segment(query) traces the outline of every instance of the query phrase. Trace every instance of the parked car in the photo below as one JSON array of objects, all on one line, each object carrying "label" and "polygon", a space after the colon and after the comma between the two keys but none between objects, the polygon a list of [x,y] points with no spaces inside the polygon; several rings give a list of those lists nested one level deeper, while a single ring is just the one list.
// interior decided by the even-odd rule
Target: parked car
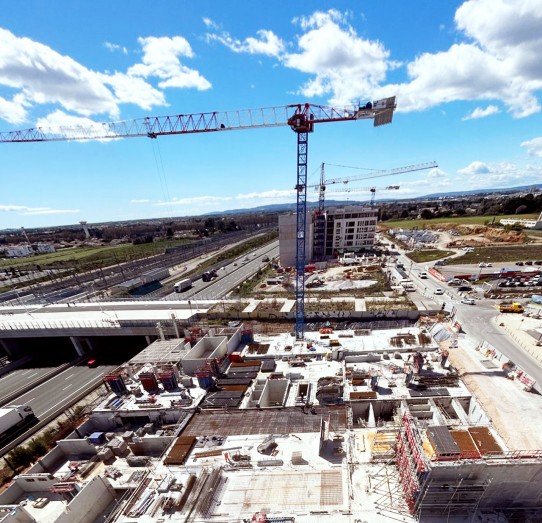
[{"label": "parked car", "polygon": [[518,266],[523,266],[524,264],[524,262],[520,261],[519,261],[514,264]]},{"label": "parked car", "polygon": [[472,288],[471,286],[463,285],[461,286],[459,286],[457,290],[461,292],[465,291],[469,291],[473,289]]},{"label": "parked car", "polygon": [[478,265],[478,267],[483,268],[488,267],[492,267],[492,263],[488,262],[480,262]]},{"label": "parked car", "polygon": [[435,288],[434,294],[437,295],[442,295],[444,294],[444,290],[441,288],[437,288],[436,290]]},{"label": "parked car", "polygon": [[533,265],[533,261],[527,261],[526,260],[525,265],[529,266]]},{"label": "parked car", "polygon": [[471,298],[465,298],[460,301],[464,304],[475,305],[475,300]]},{"label": "parked car", "polygon": [[538,260],[533,263],[536,265],[542,265],[542,260]]}]

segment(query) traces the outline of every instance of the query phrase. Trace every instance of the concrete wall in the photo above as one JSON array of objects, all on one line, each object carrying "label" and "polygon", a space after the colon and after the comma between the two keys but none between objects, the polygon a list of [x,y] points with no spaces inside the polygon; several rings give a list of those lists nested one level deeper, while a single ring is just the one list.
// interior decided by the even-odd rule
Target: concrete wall
[{"label": "concrete wall", "polygon": [[89,440],[85,439],[65,439],[57,441],[57,446],[61,449],[66,456],[83,457],[90,457],[96,455],[98,451],[96,447]]},{"label": "concrete wall", "polygon": [[4,516],[4,514],[0,514],[0,516],[2,523],[35,523],[36,520],[29,514],[25,511],[24,507],[13,507],[8,514]]},{"label": "concrete wall", "polygon": [[213,338],[205,337],[198,341],[194,347],[189,351],[181,363],[184,372],[189,375],[193,374],[204,365],[207,359],[214,358],[219,358],[225,355],[228,349],[227,341],[227,337],[217,337]]},{"label": "concrete wall", "polygon": [[486,486],[480,499],[479,509],[529,508],[538,509],[542,506],[542,462],[515,460],[502,460],[499,464],[497,460],[485,462],[469,462],[439,463],[434,465],[430,472],[426,486],[431,488],[426,492],[422,491],[422,515],[425,507],[428,511],[430,505],[443,496],[443,489],[445,489],[444,496],[453,496],[456,500],[457,492],[454,496],[454,485],[461,485],[467,487]]},{"label": "concrete wall", "polygon": [[100,476],[96,476],[88,483],[84,487],[67,506],[65,512],[56,519],[55,523],[94,523],[98,517],[116,498],[115,492],[106,478]]},{"label": "concrete wall", "polygon": [[267,380],[258,403],[260,408],[269,408],[271,407],[284,406],[288,392],[290,381],[285,379],[274,379],[272,380]]},{"label": "concrete wall", "polygon": [[134,442],[128,444],[129,447],[135,455],[140,456],[158,457],[162,455],[165,450],[171,445],[176,438],[168,436],[146,436],[141,438],[134,438]]},{"label": "concrete wall", "polygon": [[[279,215],[279,252],[280,264],[283,266],[290,266],[295,267],[296,261],[296,250],[297,240],[296,236],[297,228],[297,218],[295,213]],[[313,226],[311,212],[307,212],[306,221],[305,254],[307,263],[312,259],[313,251]]]}]

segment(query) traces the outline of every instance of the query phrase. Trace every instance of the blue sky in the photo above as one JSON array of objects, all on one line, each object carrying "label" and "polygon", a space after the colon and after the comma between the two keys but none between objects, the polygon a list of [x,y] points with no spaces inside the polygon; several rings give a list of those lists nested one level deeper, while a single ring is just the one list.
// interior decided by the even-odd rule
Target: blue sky
[{"label": "blue sky", "polygon": [[[205,1],[28,1],[4,5],[0,17],[0,131],[79,124],[92,128],[93,122],[127,120],[153,115],[169,115],[278,106],[307,102],[341,108],[363,101],[397,95],[397,108],[392,125],[374,128],[369,120],[318,125],[309,140],[309,183],[318,183],[320,163],[352,166],[368,170],[386,170],[435,160],[439,168],[353,183],[351,187],[401,185],[398,191],[380,196],[406,198],[438,191],[469,190],[484,187],[505,187],[542,182],[542,124],[540,98],[542,87],[542,11],[539,0],[402,1],[393,0],[285,2]],[[296,178],[296,136],[288,127],[228,132],[104,141],[1,144],[0,228],[180,216],[293,201]],[[359,175],[364,172],[330,166],[326,170],[327,179]],[[368,194],[365,190],[327,196],[360,199]]]}]

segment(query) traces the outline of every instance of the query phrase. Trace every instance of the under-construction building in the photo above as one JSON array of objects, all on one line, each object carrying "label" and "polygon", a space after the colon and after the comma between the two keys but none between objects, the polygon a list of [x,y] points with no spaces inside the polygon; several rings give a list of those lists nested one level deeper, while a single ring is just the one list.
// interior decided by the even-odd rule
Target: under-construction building
[{"label": "under-construction building", "polygon": [[[374,245],[378,214],[378,210],[372,207],[359,205],[328,209],[323,214],[316,211],[307,212],[306,251],[307,262],[314,259],[321,260],[337,256],[345,252],[357,252],[371,249]],[[296,214],[292,213],[279,216],[279,239],[280,261],[283,266],[295,266],[296,252]]]}]

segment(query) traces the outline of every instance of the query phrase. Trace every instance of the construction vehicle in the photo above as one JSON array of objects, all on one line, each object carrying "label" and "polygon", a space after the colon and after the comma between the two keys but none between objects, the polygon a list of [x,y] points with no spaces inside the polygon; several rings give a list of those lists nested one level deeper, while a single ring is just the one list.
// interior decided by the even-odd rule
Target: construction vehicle
[{"label": "construction vehicle", "polygon": [[499,311],[502,313],[523,313],[524,311],[524,306],[519,303],[515,302],[513,303],[501,303],[499,306]]},{"label": "construction vehicle", "polygon": [[11,405],[0,409],[0,445],[5,445],[16,436],[22,434],[26,428],[32,425],[37,419],[31,407],[23,405]]}]

